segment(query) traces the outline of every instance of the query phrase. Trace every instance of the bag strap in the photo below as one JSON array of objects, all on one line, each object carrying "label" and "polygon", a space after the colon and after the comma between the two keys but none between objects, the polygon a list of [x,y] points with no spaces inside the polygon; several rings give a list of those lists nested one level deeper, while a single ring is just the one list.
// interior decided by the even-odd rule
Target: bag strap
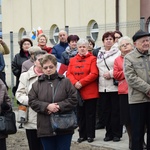
[{"label": "bag strap", "polygon": [[58,88],[60,85],[60,80],[59,80],[56,86],[56,89],[54,91],[54,87],[52,82],[50,83],[52,88],[52,101],[54,104],[54,99],[56,95]]},{"label": "bag strap", "polygon": [[109,68],[104,57],[104,54],[102,52],[103,56],[103,59],[106,66],[109,71],[111,70]]}]

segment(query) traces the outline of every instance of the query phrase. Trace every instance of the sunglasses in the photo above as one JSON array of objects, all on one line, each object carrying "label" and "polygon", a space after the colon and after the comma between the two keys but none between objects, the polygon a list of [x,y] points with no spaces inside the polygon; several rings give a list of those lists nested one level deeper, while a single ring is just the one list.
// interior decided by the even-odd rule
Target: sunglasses
[{"label": "sunglasses", "polygon": [[47,66],[43,67],[44,70],[48,70],[46,69],[50,68],[48,69],[52,69],[56,66]]}]

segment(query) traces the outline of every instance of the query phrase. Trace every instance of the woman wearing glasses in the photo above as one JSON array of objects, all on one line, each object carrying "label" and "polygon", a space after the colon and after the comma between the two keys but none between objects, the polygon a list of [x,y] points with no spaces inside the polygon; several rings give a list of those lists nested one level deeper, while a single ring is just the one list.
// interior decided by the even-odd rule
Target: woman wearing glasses
[{"label": "woman wearing glasses", "polygon": [[[76,90],[69,80],[69,79],[65,78],[64,76],[57,73],[57,60],[55,56],[50,54],[46,54],[41,60],[40,62],[44,74],[37,79],[39,80],[35,82],[32,87],[30,92],[29,93],[29,104],[34,111],[37,112],[37,135],[41,140],[44,150],[70,150],[72,136],[75,130],[71,130],[59,131],[55,133],[53,131],[51,123],[50,118],[51,113],[58,113],[56,112],[62,113],[73,110],[76,106],[78,101],[77,102],[76,94],[77,96]],[[53,86],[56,93],[54,95],[53,92]],[[54,99],[54,104],[53,101],[53,97]],[[57,91],[56,89],[57,86]]]},{"label": "woman wearing glasses", "polygon": [[79,129],[79,137],[77,141],[79,143],[80,143],[86,140],[90,143],[94,141],[95,136],[95,132],[96,112],[96,106],[97,98],[99,97],[98,90],[98,82],[97,84],[98,70],[96,64],[96,57],[94,56],[90,53],[88,51],[89,42],[88,41],[84,39],[80,39],[77,43],[78,54],[74,57],[70,59],[70,63],[68,68],[67,75],[71,82],[79,92],[84,102],[83,101],[82,107],[80,104],[77,108],[77,113]]},{"label": "woman wearing glasses", "polygon": [[[39,61],[43,56],[46,52],[42,50],[38,50],[38,46],[37,49],[34,53],[34,57],[33,58],[34,62],[34,66],[31,67],[27,72],[23,72],[20,77],[20,82],[18,88],[16,92],[16,99],[23,105],[28,106],[28,100],[29,102],[28,93],[29,92],[31,88],[33,83],[36,81],[37,81],[38,77],[39,76],[43,74],[42,68]],[[37,138],[37,113],[34,111],[29,107],[28,112],[28,122],[24,123],[24,125],[26,132],[26,136],[28,141],[29,149],[32,150],[43,150],[41,145],[42,145],[39,138]]]},{"label": "woman wearing glasses", "polygon": [[129,37],[125,36],[121,38],[120,38],[118,42],[118,45],[121,52],[121,56],[117,57],[115,60],[114,65],[114,69],[113,74],[115,79],[119,81],[118,90],[120,105],[120,121],[121,125],[125,125],[128,134],[129,140],[129,149],[131,149],[131,139],[132,141],[131,134],[131,128],[130,117],[130,113],[128,101],[128,85],[125,79],[124,73],[123,70],[123,66],[124,56],[128,53],[132,51],[134,47],[133,44],[132,40]]}]

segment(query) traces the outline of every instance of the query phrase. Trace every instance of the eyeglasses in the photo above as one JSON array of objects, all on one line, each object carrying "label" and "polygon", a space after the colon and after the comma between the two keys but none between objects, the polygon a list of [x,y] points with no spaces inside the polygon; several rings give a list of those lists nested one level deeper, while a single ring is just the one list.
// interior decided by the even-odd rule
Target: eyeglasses
[{"label": "eyeglasses", "polygon": [[125,47],[129,45],[130,45],[130,43],[126,43],[119,46],[121,47]]},{"label": "eyeglasses", "polygon": [[115,37],[115,39],[117,39],[121,38],[120,35],[119,37]]},{"label": "eyeglasses", "polygon": [[49,69],[53,69],[55,67],[53,66],[46,66],[42,68],[45,70],[47,70],[49,67]]}]

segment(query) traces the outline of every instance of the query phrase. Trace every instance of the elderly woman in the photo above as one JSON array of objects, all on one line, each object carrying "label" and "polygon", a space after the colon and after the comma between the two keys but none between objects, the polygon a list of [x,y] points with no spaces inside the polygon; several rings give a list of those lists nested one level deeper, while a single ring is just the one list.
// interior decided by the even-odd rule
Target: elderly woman
[{"label": "elderly woman", "polygon": [[[57,60],[55,56],[50,54],[46,54],[42,59],[40,62],[42,67],[43,72],[44,74],[38,78],[38,82],[37,80],[33,85],[31,90],[29,93],[29,104],[33,110],[37,112],[37,134],[40,139],[41,139],[44,150],[57,150],[55,149],[64,150],[69,150],[70,148],[72,136],[74,132],[73,128],[72,130],[59,131],[55,133],[53,132],[52,125],[50,119],[51,114],[54,113],[64,113],[68,111],[74,110],[77,104],[76,91],[76,90],[69,80],[69,79],[65,78],[64,76],[57,73]],[[54,94],[53,92],[54,88],[56,92]],[[53,97],[55,102],[53,104]],[[60,82],[59,86],[56,85]]]},{"label": "elderly woman", "polygon": [[115,79],[119,81],[118,90],[120,105],[120,123],[126,127],[129,138],[129,147],[131,150],[131,131],[130,114],[128,100],[128,85],[125,79],[124,73],[123,70],[123,66],[124,56],[128,53],[133,50],[133,43],[131,39],[129,37],[125,36],[123,37],[121,37],[118,41],[118,45],[121,52],[121,56],[117,57],[114,62],[114,68],[113,75]]},{"label": "elderly woman", "polygon": [[99,70],[99,89],[100,95],[101,95],[99,100],[101,104],[100,103],[101,108],[98,109],[101,109],[102,116],[104,120],[106,128],[106,132],[105,136],[104,141],[109,141],[113,140],[115,142],[120,141],[120,139],[122,136],[122,127],[120,126],[119,99],[118,92],[118,88],[113,82],[113,71],[114,61],[119,55],[120,57],[120,51],[117,46],[116,47],[114,33],[112,32],[105,32],[102,37],[103,45],[99,51],[97,58],[97,66]]},{"label": "elderly woman", "polygon": [[[1,75],[0,77],[0,114],[4,112],[2,111],[9,111],[11,108],[11,102],[7,92],[7,89],[5,85],[1,79]],[[0,149],[2,150],[6,150],[6,138],[9,136],[5,134],[0,132]],[[7,102],[5,103],[7,104],[3,104],[3,101]]]},{"label": "elderly woman", "polygon": [[67,65],[68,67],[70,59],[70,58],[74,57],[77,53],[77,42],[79,39],[80,38],[76,35],[69,35],[67,39],[68,43],[68,45],[69,45],[63,53],[62,52],[61,59],[61,63]]},{"label": "elderly woman", "polygon": [[22,67],[22,63],[30,58],[30,55],[28,51],[31,46],[33,46],[33,45],[32,41],[28,38],[24,37],[26,38],[21,39],[19,43],[20,45],[20,52],[16,54],[12,62],[11,66],[13,74],[16,76],[16,84],[14,88],[13,86],[13,93],[15,96],[16,91],[18,87],[19,82],[19,78],[21,74]]},{"label": "elderly woman", "polygon": [[80,39],[77,43],[78,54],[74,57],[70,59],[70,63],[68,67],[67,76],[70,80],[71,82],[79,92],[84,102],[83,101],[83,106],[78,106],[77,111],[78,120],[79,130],[79,137],[78,142],[80,143],[86,140],[89,142],[93,142],[93,141],[95,137],[95,127],[96,107],[96,101],[99,96],[98,91],[98,85],[97,80],[98,74],[98,70],[96,66],[96,57],[92,55],[92,54],[88,52],[88,45],[89,45],[88,41],[84,39]]},{"label": "elderly woman", "polygon": [[31,57],[29,57],[31,58],[23,62],[22,67],[22,72],[25,72],[29,70],[34,64],[34,53],[37,51],[41,51],[39,50],[43,51],[42,50],[39,46],[34,46],[30,47],[28,51]]},{"label": "elderly woman", "polygon": [[[39,61],[43,56],[46,52],[42,50],[36,50],[38,51],[34,52],[34,64],[27,72],[23,72],[20,77],[20,82],[18,88],[16,92],[16,97],[20,104],[21,103],[23,105],[28,106],[28,100],[29,102],[28,93],[29,92],[31,88],[33,83],[36,81],[37,81],[38,77],[39,76],[43,74],[42,68]],[[36,122],[37,117],[37,113],[35,112],[29,107],[28,112],[28,122],[23,124],[26,130],[26,134],[28,142],[29,148],[31,150],[42,150],[41,145],[40,139],[37,138],[37,120]]]},{"label": "elderly woman", "polygon": [[48,53],[51,53],[52,52],[52,48],[47,46],[46,43],[47,45],[47,36],[44,34],[42,33],[38,35],[37,39],[38,45],[40,48]]}]

